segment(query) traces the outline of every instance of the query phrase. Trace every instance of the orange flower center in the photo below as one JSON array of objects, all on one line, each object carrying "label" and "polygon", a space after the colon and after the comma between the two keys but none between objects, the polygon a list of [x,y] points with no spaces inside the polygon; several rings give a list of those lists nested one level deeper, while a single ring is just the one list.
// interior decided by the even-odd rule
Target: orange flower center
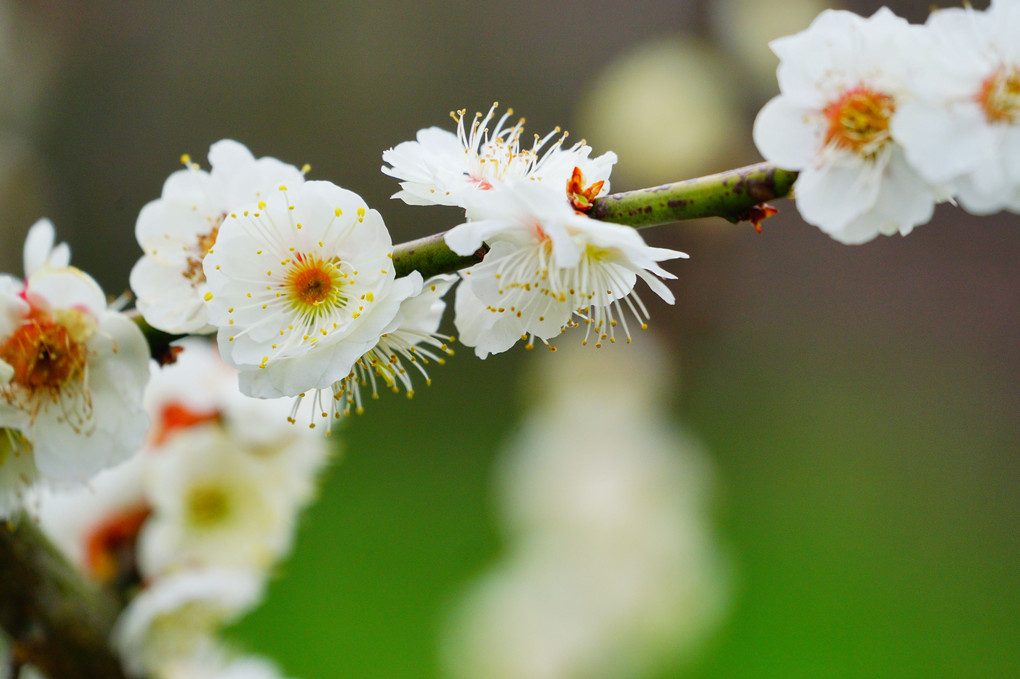
[{"label": "orange flower center", "polygon": [[136,541],[143,525],[151,511],[145,504],[122,511],[106,518],[89,533],[86,539],[85,557],[87,569],[91,575],[101,582],[109,583],[129,569],[134,568],[134,557]]},{"label": "orange flower center", "polygon": [[295,295],[303,304],[317,305],[329,298],[332,288],[332,279],[326,271],[316,268],[309,268],[296,273],[291,283]]},{"label": "orange flower center", "polygon": [[847,91],[838,99],[829,104],[823,111],[828,121],[828,128],[825,141],[827,145],[850,150],[863,157],[872,157],[890,141],[889,123],[895,108],[895,102],[891,96],[861,86]]},{"label": "orange flower center", "polygon": [[6,339],[0,349],[0,357],[13,368],[12,382],[26,389],[31,394],[42,392],[47,393],[55,399],[69,383],[83,381],[88,354],[85,342],[92,331],[85,315],[73,310],[59,310],[57,318],[45,313],[34,313]]},{"label": "orange flower center", "polygon": [[293,307],[303,314],[316,317],[346,304],[347,298],[342,289],[346,275],[341,271],[340,260],[335,257],[329,260],[324,260],[318,256],[310,253],[306,255],[297,254],[289,263],[290,268],[284,283],[285,293]]},{"label": "orange flower center", "polygon": [[151,435],[153,445],[159,446],[166,442],[170,435],[176,431],[185,429],[204,422],[215,421],[220,418],[220,413],[214,410],[206,412],[197,412],[180,403],[169,403],[163,407],[159,420],[153,429]]},{"label": "orange flower center", "polygon": [[991,123],[999,123],[1012,124],[1020,121],[1020,68],[1013,67],[1009,69],[1002,67],[985,80],[976,98],[984,111],[987,120]]}]

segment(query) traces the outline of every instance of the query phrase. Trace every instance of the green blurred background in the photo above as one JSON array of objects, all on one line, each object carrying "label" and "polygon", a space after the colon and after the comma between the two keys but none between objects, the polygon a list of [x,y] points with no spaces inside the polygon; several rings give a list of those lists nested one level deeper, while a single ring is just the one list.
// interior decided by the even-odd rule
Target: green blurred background
[{"label": "green blurred background", "polygon": [[[790,202],[761,233],[718,220],[663,227],[644,233],[650,242],[690,252],[692,260],[670,264],[677,305],[654,304],[652,326],[681,368],[670,410],[706,443],[718,472],[717,533],[734,560],[734,591],[726,619],[696,659],[661,677],[727,678],[746,677],[1020,677],[1020,386],[1020,217],[974,218],[947,205],[908,238],[884,238],[860,247],[843,247],[799,220]],[[0,4],[0,204],[4,208],[3,271],[20,271],[20,243],[34,219],[48,215],[74,250],[74,261],[118,295],[138,254],[133,220],[186,151],[201,163],[210,142],[231,136],[261,154],[312,167],[310,178],[331,180],[358,192],[383,212],[397,242],[449,228],[459,216],[457,210],[412,208],[388,199],[396,183],[378,172],[381,152],[429,125],[451,126],[450,109],[486,110],[494,100],[527,117],[529,134],[561,125],[596,148],[621,155],[612,186],[623,191],[758,161],[749,135],[754,112],[777,91],[766,40],[804,28],[817,11],[816,3],[759,0],[592,2],[107,2],[3,0]],[[535,357],[519,348],[481,362],[462,347],[414,399],[384,398],[346,428],[342,457],[324,480],[321,499],[305,519],[295,554],[281,569],[264,606],[240,625],[233,635],[301,679],[439,677],[439,630],[451,600],[505,550],[492,513],[492,459],[520,424],[525,402],[517,386]],[[922,22],[929,3],[899,2],[894,10]],[[870,14],[878,2],[851,5]]]}]

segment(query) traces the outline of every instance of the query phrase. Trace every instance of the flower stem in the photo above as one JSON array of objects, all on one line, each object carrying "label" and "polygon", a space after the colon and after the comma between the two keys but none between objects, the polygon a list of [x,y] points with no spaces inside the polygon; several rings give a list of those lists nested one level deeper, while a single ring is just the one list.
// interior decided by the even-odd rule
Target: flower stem
[{"label": "flower stem", "polygon": [[424,278],[443,273],[451,273],[481,262],[488,251],[488,247],[484,245],[471,255],[463,256],[455,253],[445,244],[444,233],[435,234],[394,246],[393,253],[393,260],[397,278],[405,276],[415,270],[419,270]]},{"label": "flower stem", "polygon": [[50,679],[125,679],[119,661],[108,645],[108,637],[119,610],[118,602],[112,594],[89,583],[56,549],[40,531],[32,519],[22,515],[6,526],[0,525],[0,613],[0,625],[10,638],[12,655],[18,664],[30,664]]},{"label": "flower stem", "polygon": [[[766,201],[788,196],[798,173],[779,169],[770,163],[761,163],[712,175],[655,187],[608,195],[594,200],[589,216],[596,219],[639,228],[661,225],[683,220],[710,217],[721,217],[733,223],[747,219],[750,208]],[[414,270],[420,271],[425,278],[442,273],[451,273],[481,261],[487,250],[480,250],[467,257],[456,255],[446,245],[441,233],[394,246],[393,255],[397,276],[404,276]]]},{"label": "flower stem", "polygon": [[642,228],[684,220],[708,217],[721,217],[733,223],[744,220],[749,208],[767,201],[788,196],[798,173],[779,169],[768,163],[760,163],[730,171],[646,189],[614,194],[596,199],[589,216],[596,219]]}]

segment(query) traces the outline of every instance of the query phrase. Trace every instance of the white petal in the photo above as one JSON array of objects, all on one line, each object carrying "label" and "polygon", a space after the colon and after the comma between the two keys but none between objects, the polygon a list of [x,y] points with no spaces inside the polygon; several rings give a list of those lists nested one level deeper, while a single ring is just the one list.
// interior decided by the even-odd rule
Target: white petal
[{"label": "white petal", "polygon": [[55,308],[75,308],[85,311],[96,317],[107,309],[106,299],[102,290],[91,276],[73,267],[66,267],[61,269],[44,268],[38,271],[28,280],[27,291],[29,300],[33,302],[34,298],[41,298],[49,306]]},{"label": "white petal", "polygon": [[52,403],[37,416],[33,434],[37,463],[42,474],[51,480],[83,482],[101,470],[126,460],[140,448],[149,423],[142,407],[143,390],[149,378],[149,351],[147,343],[137,325],[119,313],[106,311],[100,315],[98,329],[89,341],[90,356],[87,371],[88,389],[92,405],[91,418],[87,425],[78,426],[65,414],[66,405]]},{"label": "white petal", "polygon": [[[1001,139],[1001,152],[1005,165],[1005,178],[1013,192],[1020,188],[1020,122],[1018,122],[1003,131]],[[1020,11],[1014,13],[1020,15]]]},{"label": "white petal", "polygon": [[891,129],[894,139],[902,146],[911,165],[930,182],[937,184],[945,183],[959,175],[966,173],[995,156],[994,137],[983,119],[980,109],[975,105],[957,106],[951,109],[945,106],[934,106],[920,102],[907,102],[897,110],[891,121]]},{"label": "white petal", "polygon": [[854,156],[845,155],[817,168],[810,166],[801,171],[794,188],[797,208],[805,220],[830,234],[838,232],[855,217],[871,209],[877,199],[880,188],[882,172],[868,161],[862,161]]},{"label": "white petal", "polygon": [[255,162],[255,158],[248,148],[235,140],[223,139],[211,145],[208,154],[210,165],[228,174],[236,172]]},{"label": "white petal", "polygon": [[754,143],[764,158],[782,168],[790,170],[800,170],[807,166],[823,144],[824,129],[818,112],[792,103],[788,98],[780,95],[769,101],[758,114],[754,123],[753,132]]},{"label": "white petal", "polygon": [[165,332],[179,334],[212,332],[215,328],[209,324],[204,296],[209,289],[206,283],[193,284],[178,268],[159,265],[153,258],[143,257],[133,267],[129,278],[130,286],[136,297],[136,307],[151,326]]},{"label": "white petal", "polygon": [[402,330],[411,330],[425,334],[430,334],[436,332],[441,321],[446,305],[442,299],[454,283],[458,280],[458,276],[454,274],[445,274],[432,277],[424,282],[420,293],[407,299],[401,304],[398,316],[400,320],[398,327]]},{"label": "white petal", "polygon": [[482,219],[466,222],[451,229],[444,234],[444,240],[453,252],[462,256],[469,256],[476,252],[482,245],[486,239],[506,229],[506,222],[498,219],[486,220]]},{"label": "white petal", "polygon": [[112,632],[111,639],[129,674],[144,675],[187,652],[221,625],[231,622],[256,605],[261,598],[265,579],[250,571],[210,569],[206,570],[186,570],[157,580],[138,593],[120,615]]},{"label": "white petal", "polygon": [[22,324],[24,317],[30,310],[29,304],[22,298],[21,294],[24,290],[24,282],[11,276],[0,275],[0,337],[6,337],[15,331]]},{"label": "white petal", "polygon": [[507,350],[520,340],[522,328],[513,326],[510,318],[499,324],[500,316],[492,312],[474,295],[470,285],[463,281],[456,290],[455,309],[455,323],[459,341],[467,346],[474,347],[476,356],[480,359],[485,359],[489,354],[501,353]]},{"label": "white petal", "polygon": [[51,221],[45,218],[37,221],[30,229],[27,235],[24,247],[24,272],[26,278],[32,275],[43,267],[61,268],[68,266],[70,258],[70,250],[65,243],[55,246],[55,230]]},{"label": "white petal", "polygon": [[885,177],[874,210],[885,215],[890,222],[895,224],[898,231],[904,235],[918,225],[928,222],[931,218],[934,210],[935,197],[934,189],[909,165],[900,149],[895,149],[886,170]]}]

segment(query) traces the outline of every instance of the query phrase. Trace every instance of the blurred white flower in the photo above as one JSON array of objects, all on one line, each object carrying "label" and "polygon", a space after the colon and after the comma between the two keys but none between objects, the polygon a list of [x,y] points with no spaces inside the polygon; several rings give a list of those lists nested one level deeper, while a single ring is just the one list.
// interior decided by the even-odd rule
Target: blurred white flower
[{"label": "blurred white flower", "polygon": [[258,604],[262,596],[264,580],[249,570],[209,569],[183,571],[157,580],[137,594],[120,615],[112,633],[112,643],[120,655],[126,672],[134,676],[143,676],[179,659],[188,657],[214,642],[211,637],[219,628],[234,621]]},{"label": "blurred white flower", "polygon": [[[218,534],[224,544],[249,546],[233,555],[241,565],[264,568],[272,555],[281,556],[290,537],[266,534],[258,516],[267,501],[283,516],[279,524],[292,530],[297,513],[313,498],[318,474],[333,450],[322,437],[286,422],[292,408],[285,401],[248,398],[237,391],[237,372],[220,360],[212,342],[192,337],[178,343],[183,350],[175,363],[161,368],[152,363],[153,373],[143,401],[153,423],[144,451],[123,464],[99,474],[83,488],[41,488],[27,504],[34,509],[44,530],[73,563],[101,581],[120,584],[137,577],[136,539],[150,518],[155,497],[159,497],[154,527],[146,530],[167,544],[146,547],[146,573],[150,575],[187,563],[205,566],[218,561],[216,555],[196,555],[180,544],[195,541],[187,526],[179,527],[180,534],[168,528],[167,523],[184,515],[166,508],[166,493],[187,493],[172,482],[163,487],[161,480],[166,473],[179,480],[182,466],[211,488],[216,485],[211,467],[238,465],[246,473],[231,481],[256,486],[260,493],[275,496],[279,500],[249,501],[224,507]],[[197,454],[188,448],[197,440],[208,458],[192,470],[189,455]],[[231,442],[221,450],[217,442],[223,439]],[[262,542],[275,538],[276,545],[264,546]],[[254,508],[250,517],[236,515]],[[219,429],[219,434],[207,432],[205,428]]]},{"label": "blurred white flower", "polygon": [[382,172],[401,180],[402,190],[392,196],[412,205],[450,205],[466,207],[466,201],[472,193],[490,189],[505,182],[525,178],[547,184],[560,191],[566,191],[576,167],[585,188],[596,187],[582,199],[587,201],[609,192],[609,175],[617,158],[612,152],[590,159],[592,149],[583,141],[564,149],[564,143],[568,135],[557,128],[543,137],[536,136],[530,148],[520,146],[524,120],[520,119],[512,126],[505,126],[513,112],[510,108],[495,123],[491,132],[488,126],[494,118],[497,104],[483,117],[479,112],[472,119],[469,128],[465,128],[466,110],[451,113],[458,126],[456,134],[437,127],[421,129],[416,136],[416,141],[404,142],[383,153],[383,160],[393,167],[383,166]]},{"label": "blurred white flower", "polygon": [[53,226],[43,219],[30,229],[24,252],[27,279],[23,281],[6,275],[0,278],[0,426],[21,432],[6,435],[4,459],[17,464],[0,464],[4,487],[19,487],[18,479],[32,481],[28,458],[42,479],[52,482],[84,482],[100,470],[118,464],[138,449],[148,424],[141,406],[141,395],[148,378],[149,349],[143,335],[132,321],[107,307],[106,298],[97,283],[85,273],[67,265],[69,254],[64,244],[54,247]]},{"label": "blurred white flower", "polygon": [[[652,349],[635,360],[628,351],[626,361],[613,351],[595,356],[577,350],[545,364],[527,391],[538,396],[534,411],[501,458],[497,476],[499,517],[509,539],[508,556],[470,589],[455,612],[447,637],[445,659],[450,675],[458,679],[629,679],[651,676],[690,654],[719,621],[727,600],[727,564],[713,537],[709,515],[712,478],[708,461],[698,443],[669,424],[660,405],[667,382],[675,389],[666,356]],[[604,399],[605,384],[613,384],[613,400]]]},{"label": "blurred white flower", "polygon": [[298,502],[291,494],[293,489],[268,472],[249,452],[247,447],[215,423],[206,423],[178,431],[163,444],[157,454],[150,455],[146,466],[145,489],[153,513],[142,530],[138,546],[140,570],[143,576],[152,577],[184,569],[218,567],[265,570],[288,550],[293,539]]},{"label": "blurred white flower", "polygon": [[618,323],[629,343],[631,336],[626,312],[643,328],[649,314],[633,288],[640,277],[663,299],[672,304],[673,296],[659,278],[676,278],[656,262],[687,256],[677,251],[649,247],[633,228],[597,221],[577,213],[561,195],[547,186],[525,182],[503,184],[468,200],[468,221],[446,233],[446,243],[457,254],[471,254],[485,242],[492,248],[482,263],[463,271],[463,280],[457,292],[455,321],[461,343],[474,347],[478,358],[507,350],[520,339],[549,341],[577,323],[575,316],[586,325],[584,343],[591,337],[599,347],[605,339],[614,342]]},{"label": "blurred white flower", "polygon": [[274,665],[266,660],[252,656],[240,656],[221,646],[214,643],[206,643],[200,645],[187,656],[169,659],[151,674],[151,679],[281,679],[282,675]]},{"label": "blurred white flower", "polygon": [[867,19],[845,11],[825,10],[805,31],[769,43],[781,61],[777,72],[781,94],[770,101],[759,113],[754,125],[754,141],[763,156],[781,168],[800,171],[795,186],[796,205],[803,218],[841,242],[852,244],[867,242],[880,234],[906,233],[931,218],[936,199],[942,196],[911,167],[890,129],[894,114],[911,98],[912,55],[932,50],[921,28],[910,24],[883,8]]},{"label": "blurred white flower", "polygon": [[[238,208],[222,223],[215,248],[205,257],[204,268],[207,279],[210,321],[219,328],[218,342],[223,360],[239,370],[241,392],[261,398],[296,396],[311,390],[333,390],[336,396],[357,360],[374,347],[397,313],[401,302],[420,291],[422,280],[418,272],[395,280],[390,236],[378,212],[368,210],[360,196],[327,182],[305,182],[292,191],[283,186],[259,204]],[[326,408],[334,409],[339,399],[327,398]]]},{"label": "blurred white flower", "polygon": [[163,456],[162,446],[179,432],[207,422],[214,423],[247,454],[299,509],[313,497],[318,475],[336,446],[304,428],[294,426],[287,420],[294,414],[291,405],[283,400],[251,398],[238,391],[238,372],[223,362],[213,344],[203,339],[187,338],[176,343],[182,350],[175,363],[156,369],[145,393],[145,405],[153,420],[148,447],[155,457]]},{"label": "blurred white flower", "polygon": [[120,465],[100,472],[84,486],[71,488],[40,488],[28,504],[32,507],[44,532],[74,565],[97,580],[108,583],[130,574],[123,571],[135,567],[134,551],[138,534],[149,513],[148,503],[142,488],[144,456],[136,455]]},{"label": "blurred white flower", "polygon": [[186,168],[173,173],[165,182],[161,197],[143,206],[136,223],[136,238],[144,253],[131,272],[130,285],[137,298],[136,306],[150,325],[166,332],[177,333],[210,332],[215,328],[208,323],[204,299],[208,289],[201,262],[216,241],[219,229],[226,215],[233,209],[261,199],[276,190],[282,184],[295,187],[304,181],[303,171],[270,157],[256,159],[245,146],[233,140],[222,140],[211,145],[208,156],[212,171],[203,171],[186,156],[182,158]]},{"label": "blurred white flower", "polygon": [[1003,209],[1020,212],[1020,37],[1020,3],[1015,0],[995,0],[987,11],[976,11],[971,6],[933,11],[925,26],[934,42],[934,47],[915,57],[921,61],[912,85],[917,98],[898,107],[891,126],[893,136],[904,148],[908,160],[927,181],[937,184],[949,183],[956,198],[965,209],[976,214],[988,214]]}]

